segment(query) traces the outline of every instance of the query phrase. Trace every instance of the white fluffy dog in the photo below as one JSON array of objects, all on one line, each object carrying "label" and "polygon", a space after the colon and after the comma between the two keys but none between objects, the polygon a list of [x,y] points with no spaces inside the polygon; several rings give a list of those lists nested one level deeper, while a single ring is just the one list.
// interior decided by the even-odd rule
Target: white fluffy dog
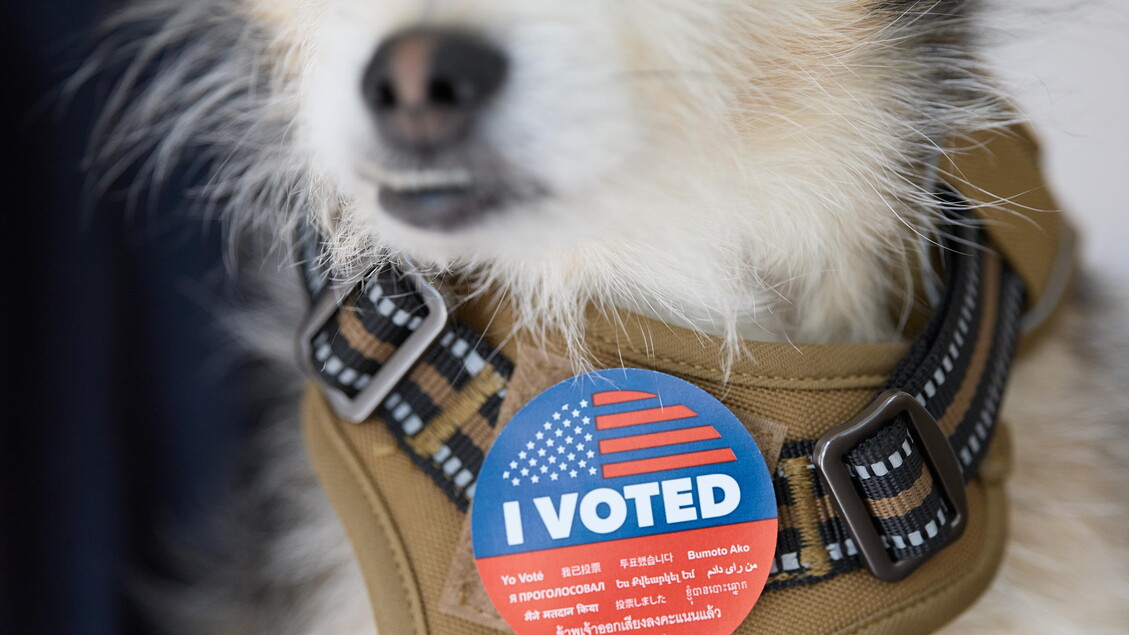
[{"label": "white fluffy dog", "polygon": [[[742,339],[840,344],[899,340],[914,267],[938,215],[931,187],[946,139],[1009,123],[1011,115],[978,62],[977,0],[572,0],[568,2],[491,0],[148,0],[124,11],[113,26],[149,29],[147,37],[111,41],[138,61],[111,103],[100,153],[112,163],[144,158],[158,176],[187,148],[211,148],[221,160],[209,193],[235,229],[249,229],[285,254],[295,227],[314,222],[330,243],[329,264],[344,277],[358,275],[382,259],[407,260],[438,279],[452,274],[497,294],[519,320],[517,329],[563,336],[578,367],[585,367],[584,313],[590,306],[618,307],[727,340],[726,364],[740,356]],[[1068,332],[1041,347],[1017,372],[1005,415],[1015,428],[1012,545],[997,585],[959,627],[1023,632],[1110,631],[1127,627],[1123,440],[1104,430],[1102,422],[1124,418],[1114,376],[1095,355],[1092,308],[1071,317]],[[271,434],[274,458],[250,496],[293,512],[269,538],[242,545],[257,555],[236,561],[223,589],[206,585],[182,595],[199,599],[187,612],[204,612],[207,632],[364,632],[372,629],[364,588],[333,514],[302,470],[297,428],[287,423]],[[416,81],[426,63],[447,64],[458,81]]]}]

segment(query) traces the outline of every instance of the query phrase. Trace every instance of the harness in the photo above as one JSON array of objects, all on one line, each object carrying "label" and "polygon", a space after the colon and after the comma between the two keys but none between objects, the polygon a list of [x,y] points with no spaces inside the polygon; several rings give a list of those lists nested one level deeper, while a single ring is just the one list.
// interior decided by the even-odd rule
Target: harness
[{"label": "harness", "polygon": [[[1073,235],[1059,214],[1033,211],[1058,209],[1040,181],[1036,146],[1022,127],[982,136],[942,165],[938,196],[951,218],[941,262],[946,282],[930,318],[910,343],[822,346],[747,342],[747,356],[726,373],[716,366],[722,342],[629,314],[589,316],[588,343],[598,365],[651,368],[687,379],[723,401],[748,427],[773,471],[779,518],[777,549],[766,592],[738,632],[923,631],[939,627],[973,602],[987,587],[1000,561],[1006,536],[1004,483],[1008,470],[1007,432],[997,418],[1020,335],[1033,332],[1048,320],[1067,288],[1073,265]],[[567,361],[553,354],[553,342],[508,341],[505,320],[471,307],[450,313],[441,295],[420,276],[385,266],[349,290],[334,287],[316,266],[317,243],[308,243],[306,276],[314,308],[298,343],[316,381],[303,406],[304,430],[316,471],[345,524],[366,578],[377,621],[383,633],[495,633],[509,630],[490,604],[474,567],[465,515],[478,487],[477,474],[500,426],[531,397],[573,374]]]}]

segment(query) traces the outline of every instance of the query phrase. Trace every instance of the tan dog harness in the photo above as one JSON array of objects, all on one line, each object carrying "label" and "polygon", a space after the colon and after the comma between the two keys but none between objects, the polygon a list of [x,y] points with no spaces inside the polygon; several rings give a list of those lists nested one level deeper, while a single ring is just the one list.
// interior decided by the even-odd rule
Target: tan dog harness
[{"label": "tan dog harness", "polygon": [[[590,315],[586,339],[597,367],[634,367],[657,370],[688,380],[720,399],[746,425],[773,471],[779,518],[777,551],[766,591],[738,632],[919,632],[938,628],[972,603],[989,584],[1002,555],[1007,530],[1003,484],[1008,471],[1007,438],[996,419],[1019,333],[1039,327],[1058,305],[1071,276],[1073,241],[1059,214],[1032,210],[1058,210],[1039,177],[1036,146],[1022,128],[983,137],[942,167],[942,201],[953,210],[956,245],[944,253],[945,294],[912,343],[816,346],[746,342],[744,356],[727,373],[718,367],[722,342],[633,315]],[[531,398],[574,373],[568,361],[554,354],[554,343],[511,342],[497,350],[490,342],[508,342],[505,320],[471,306],[449,316],[441,298],[423,279],[384,269],[349,291],[333,290],[313,268],[308,275],[317,307],[299,341],[321,388],[309,392],[302,416],[311,458],[356,550],[382,633],[493,633],[510,631],[486,597],[473,562],[465,513],[476,492],[478,470],[500,427]]]}]

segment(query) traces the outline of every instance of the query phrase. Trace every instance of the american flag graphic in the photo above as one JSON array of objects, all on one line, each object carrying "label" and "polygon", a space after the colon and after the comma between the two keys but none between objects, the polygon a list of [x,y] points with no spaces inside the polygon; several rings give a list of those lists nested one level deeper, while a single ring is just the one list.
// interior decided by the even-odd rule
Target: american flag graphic
[{"label": "american flag graphic", "polygon": [[[530,428],[519,451],[510,458],[501,477],[512,487],[576,480],[611,479],[737,461],[732,448],[702,449],[699,442],[722,439],[722,435],[714,426],[703,422],[695,411],[684,405],[655,405],[658,394],[628,390],[596,392],[576,403],[561,403],[541,425]],[[653,431],[654,424],[671,423],[661,431]],[[626,403],[637,407],[627,411],[621,409]],[[645,459],[638,456],[641,451],[650,451]]]}]

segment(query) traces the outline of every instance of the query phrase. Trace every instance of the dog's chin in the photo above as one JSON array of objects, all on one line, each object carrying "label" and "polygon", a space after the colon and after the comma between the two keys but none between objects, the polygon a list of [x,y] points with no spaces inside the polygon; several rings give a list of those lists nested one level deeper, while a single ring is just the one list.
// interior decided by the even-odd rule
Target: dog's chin
[{"label": "dog's chin", "polygon": [[516,197],[503,190],[479,188],[472,186],[450,186],[421,190],[398,190],[386,186],[378,189],[377,198],[380,211],[404,225],[427,232],[442,234],[453,234],[472,230],[488,223],[494,217],[504,214],[507,208],[513,207]]},{"label": "dog's chin", "polygon": [[402,191],[384,187],[378,189],[374,200],[370,199],[356,208],[362,216],[372,219],[370,229],[382,244],[420,264],[447,266],[457,261],[489,259],[497,249],[511,243],[509,236],[517,216],[514,201],[498,193],[468,188],[440,188],[417,191]]},{"label": "dog's chin", "polygon": [[490,171],[444,167],[399,171],[385,169],[368,176],[358,170],[351,173],[357,178],[341,182],[341,192],[354,203],[347,206],[352,221],[344,224],[366,243],[379,245],[423,265],[450,266],[457,262],[483,264],[500,259],[522,261],[543,256],[547,251],[567,249],[580,238],[573,215],[560,213],[564,204],[537,178],[491,166]]},{"label": "dog's chin", "polygon": [[378,204],[385,214],[401,223],[423,231],[445,233],[457,232],[484,224],[491,216],[502,213],[507,204],[508,195],[499,191],[473,187],[445,187],[417,190],[399,190],[389,187],[379,187]]},{"label": "dog's chin", "polygon": [[563,204],[550,196],[516,196],[497,193],[432,191],[408,195],[384,190],[351,206],[358,221],[351,226],[372,235],[375,242],[421,266],[446,268],[458,265],[486,265],[502,263],[537,263],[548,257],[568,251],[591,238],[591,229],[570,216],[561,214]]}]

